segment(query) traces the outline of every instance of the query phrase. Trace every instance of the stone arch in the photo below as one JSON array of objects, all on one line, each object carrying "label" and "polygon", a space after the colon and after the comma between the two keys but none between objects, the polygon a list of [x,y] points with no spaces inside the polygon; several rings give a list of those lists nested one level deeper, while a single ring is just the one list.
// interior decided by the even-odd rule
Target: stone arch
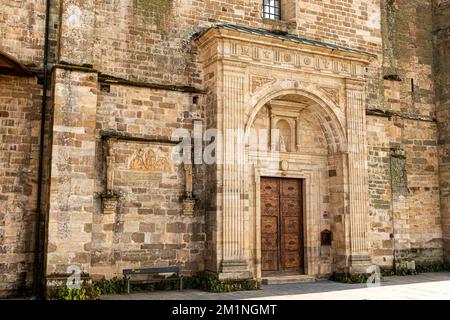
[{"label": "stone arch", "polygon": [[303,85],[298,81],[283,81],[253,96],[250,101],[251,105],[250,111],[248,115],[245,127],[245,137],[247,142],[252,125],[258,112],[270,101],[277,98],[288,95],[296,95],[307,98],[312,102],[310,107],[320,124],[328,143],[330,153],[346,152],[347,148],[347,141],[344,126],[340,120],[338,114],[342,112],[339,107],[330,99],[323,94],[319,92],[315,86],[311,85]]}]

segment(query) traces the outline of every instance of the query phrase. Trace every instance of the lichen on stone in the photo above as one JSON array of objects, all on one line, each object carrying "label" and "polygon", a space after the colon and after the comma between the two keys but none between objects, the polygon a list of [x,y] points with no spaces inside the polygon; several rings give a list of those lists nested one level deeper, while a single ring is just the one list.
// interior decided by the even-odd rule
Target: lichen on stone
[{"label": "lichen on stone", "polygon": [[163,30],[165,21],[169,18],[172,12],[174,0],[133,0],[133,6],[136,14],[138,14],[146,16],[151,17],[154,23],[158,28],[158,30]]}]

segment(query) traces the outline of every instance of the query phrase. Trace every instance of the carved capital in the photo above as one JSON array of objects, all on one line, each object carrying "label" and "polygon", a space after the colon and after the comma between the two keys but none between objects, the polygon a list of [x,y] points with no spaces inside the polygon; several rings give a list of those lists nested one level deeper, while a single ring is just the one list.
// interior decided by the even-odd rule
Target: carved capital
[{"label": "carved capital", "polygon": [[104,214],[116,214],[118,204],[119,196],[115,195],[104,195],[101,197],[102,201],[102,209]]}]

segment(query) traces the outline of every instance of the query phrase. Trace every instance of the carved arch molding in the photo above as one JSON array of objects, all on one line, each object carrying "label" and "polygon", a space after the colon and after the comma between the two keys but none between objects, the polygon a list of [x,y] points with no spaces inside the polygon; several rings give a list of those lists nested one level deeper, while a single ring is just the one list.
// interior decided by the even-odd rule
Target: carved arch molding
[{"label": "carved arch molding", "polygon": [[[345,251],[350,271],[364,271],[369,262],[367,236],[368,198],[366,160],[365,97],[365,69],[374,56],[364,52],[290,36],[283,36],[260,30],[224,25],[214,27],[204,32],[194,40],[203,68],[207,89],[211,96],[207,114],[214,116],[208,123],[214,123],[219,130],[244,130],[247,134],[258,111],[270,100],[284,94],[295,94],[309,97],[314,102],[323,122],[329,122],[330,134],[335,136],[337,147],[332,151],[343,155],[346,171],[349,217],[347,241]],[[222,278],[241,276],[245,277],[252,269],[251,249],[248,241],[250,212],[248,198],[249,191],[248,180],[251,168],[239,161],[246,152],[245,144],[236,144],[234,139],[224,135],[221,152],[233,161],[223,166],[217,166],[216,172],[218,188],[215,197],[217,205],[217,239],[214,250],[217,263],[213,266]]]}]

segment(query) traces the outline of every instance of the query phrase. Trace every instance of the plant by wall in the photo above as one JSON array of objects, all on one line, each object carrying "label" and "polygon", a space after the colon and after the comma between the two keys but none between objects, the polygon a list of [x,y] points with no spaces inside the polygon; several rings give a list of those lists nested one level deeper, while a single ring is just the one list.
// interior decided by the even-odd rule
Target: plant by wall
[{"label": "plant by wall", "polygon": [[49,295],[49,299],[54,300],[98,300],[101,294],[100,290],[95,286],[90,284],[83,284],[81,288],[69,288],[65,286],[57,288]]},{"label": "plant by wall", "polygon": [[220,281],[213,275],[209,273],[205,272],[201,272],[191,279],[191,284],[192,288],[203,290],[209,292],[229,292],[236,291],[257,290],[261,289],[261,285],[259,281],[249,279],[249,280]]},{"label": "plant by wall", "polygon": [[337,282],[352,284],[359,283],[366,283],[368,279],[370,276],[370,274],[359,274],[339,273],[333,273],[329,279],[329,280]]},{"label": "plant by wall", "polygon": [[122,294],[127,292],[126,284],[126,280],[124,279],[120,279],[116,277],[113,278],[109,280],[107,280],[103,279],[99,281],[95,281],[93,284],[94,288],[95,287],[99,290],[102,295],[115,294]]}]

